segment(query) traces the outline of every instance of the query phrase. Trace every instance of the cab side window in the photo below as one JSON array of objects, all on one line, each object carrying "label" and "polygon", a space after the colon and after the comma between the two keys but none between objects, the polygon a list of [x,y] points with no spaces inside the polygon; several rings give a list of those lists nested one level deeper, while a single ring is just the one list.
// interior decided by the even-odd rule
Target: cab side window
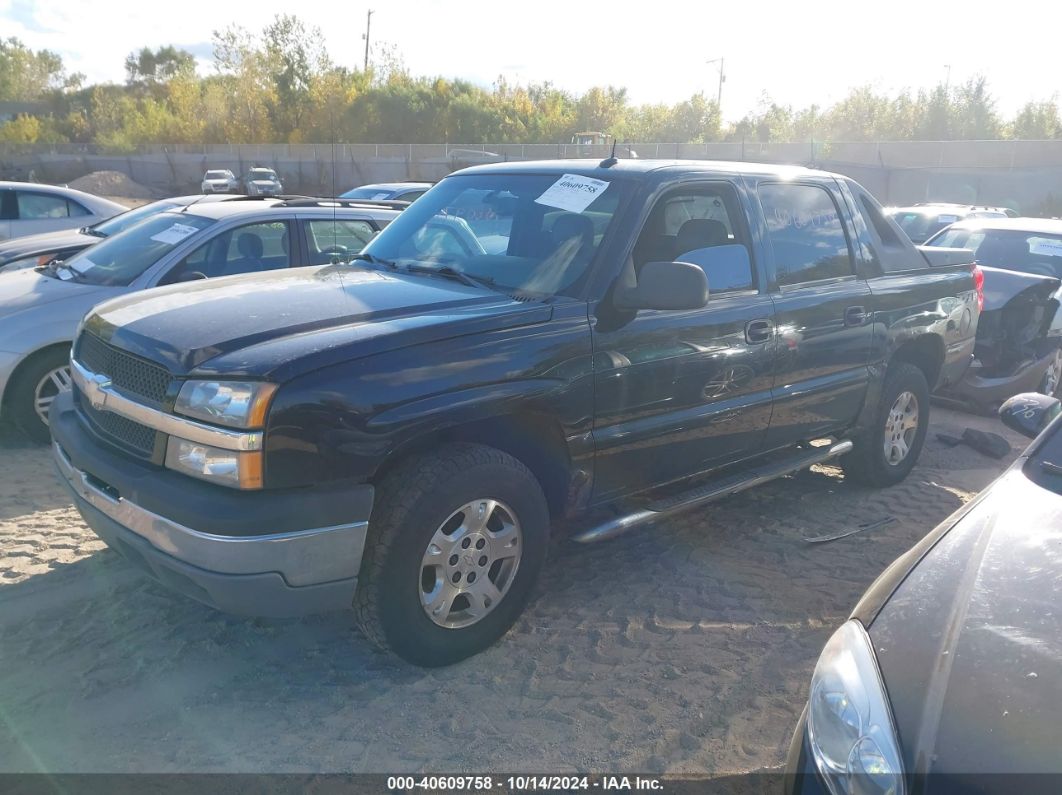
[{"label": "cab side window", "polygon": [[66,198],[62,196],[25,191],[17,191],[18,217],[23,220],[33,220],[59,218],[82,214],[83,212],[71,212]]},{"label": "cab side window", "polygon": [[750,256],[732,257],[733,249],[713,251],[722,247],[743,246],[749,251],[748,240],[736,194],[732,186],[721,182],[717,185],[699,185],[670,191],[656,202],[635,245],[632,255],[636,272],[650,261],[677,261],[690,262],[704,269],[708,279],[710,295],[757,288]]},{"label": "cab side window", "polygon": [[288,224],[285,220],[244,225],[223,233],[200,246],[175,266],[160,280],[160,284],[170,284],[192,278],[210,278],[266,271],[289,267],[291,263],[291,246]]},{"label": "cab side window", "polygon": [[326,264],[331,262],[348,261],[354,255],[360,252],[376,232],[369,222],[362,220],[340,219],[307,220],[306,224],[310,256],[310,264]]},{"label": "cab side window", "polygon": [[846,231],[834,198],[825,188],[815,185],[772,183],[760,184],[757,191],[767,224],[769,241],[773,250],[777,282],[784,286],[848,276],[854,274],[853,261]]}]

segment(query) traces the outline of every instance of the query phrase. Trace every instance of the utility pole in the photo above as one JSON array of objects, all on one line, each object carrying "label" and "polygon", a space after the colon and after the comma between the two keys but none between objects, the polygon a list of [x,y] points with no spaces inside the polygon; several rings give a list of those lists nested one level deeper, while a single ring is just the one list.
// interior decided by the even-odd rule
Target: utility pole
[{"label": "utility pole", "polygon": [[949,91],[950,87],[950,80],[952,68],[952,64],[945,64],[944,66],[946,70],[946,78],[944,86],[946,94]]},{"label": "utility pole", "polygon": [[723,87],[726,78],[725,75],[725,59],[721,57],[722,58],[713,59],[706,61],[706,65],[718,64],[719,77],[718,82],[717,105],[717,109],[720,115],[720,120],[722,119],[721,112],[721,103]]},{"label": "utility pole", "polygon": [[368,10],[367,15],[366,30],[362,37],[365,41],[364,66],[364,71],[367,72],[369,64],[370,40],[371,18],[374,12],[373,10]]}]

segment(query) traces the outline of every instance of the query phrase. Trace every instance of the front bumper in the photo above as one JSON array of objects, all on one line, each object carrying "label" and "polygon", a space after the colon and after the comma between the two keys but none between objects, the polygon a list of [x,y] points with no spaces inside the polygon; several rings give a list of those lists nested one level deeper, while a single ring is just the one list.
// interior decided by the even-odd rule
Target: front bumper
[{"label": "front bumper", "polygon": [[828,786],[813,762],[807,736],[806,725],[807,707],[805,706],[790,743],[785,768],[783,791],[786,795],[830,795]]},{"label": "front bumper", "polygon": [[[79,421],[69,394],[54,401],[50,416],[55,466],[87,525],[112,548],[161,583],[217,609],[236,614],[282,617],[349,608],[356,588],[372,500],[372,486],[349,486],[346,500],[334,500],[330,492],[248,493],[195,482],[188,478],[118,454],[96,440]],[[338,511],[343,511],[342,521],[319,524]]]}]

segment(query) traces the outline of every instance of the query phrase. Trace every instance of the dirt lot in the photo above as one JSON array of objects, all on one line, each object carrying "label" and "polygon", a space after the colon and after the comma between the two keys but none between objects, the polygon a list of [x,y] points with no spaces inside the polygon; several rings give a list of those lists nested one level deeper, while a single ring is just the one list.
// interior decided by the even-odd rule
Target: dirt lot
[{"label": "dirt lot", "polygon": [[[951,451],[933,438],[933,431],[959,433],[967,425],[1004,432],[997,422],[937,409],[923,461],[904,485],[879,493],[844,484],[837,469],[821,468],[740,495],[662,526],[591,547],[557,543],[533,604],[504,641],[480,656],[445,670],[419,671],[369,649],[343,614],[291,621],[245,620],[224,616],[165,590],[138,574],[88,532],[56,482],[46,450],[23,446],[11,432],[0,433],[0,771],[431,771],[737,772],[780,765],[819,649],[878,571],[997,475],[1004,465],[963,447]],[[897,521],[832,543],[812,545],[802,539],[890,518]],[[1010,434],[1016,455],[1024,442]]]}]

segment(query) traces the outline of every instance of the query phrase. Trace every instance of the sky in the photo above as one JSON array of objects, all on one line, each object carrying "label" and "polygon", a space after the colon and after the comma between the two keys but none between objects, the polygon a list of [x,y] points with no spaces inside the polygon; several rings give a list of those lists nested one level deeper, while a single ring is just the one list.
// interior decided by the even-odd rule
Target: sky
[{"label": "sky", "polygon": [[813,103],[825,106],[843,97],[850,88],[868,84],[885,93],[933,86],[949,79],[954,84],[985,74],[1000,111],[1009,116],[1027,101],[1056,98],[1062,89],[1055,38],[1062,25],[1062,4],[1055,0],[968,0],[962,3],[898,0],[876,4],[847,0],[730,2],[655,0],[651,2],[505,2],[404,0],[347,0],[299,5],[283,0],[182,0],[178,3],[124,2],[117,0],[0,0],[0,38],[15,36],[34,49],[46,48],[61,54],[69,70],[83,72],[90,83],[124,81],[124,56],[142,47],[181,46],[200,58],[200,73],[211,73],[211,32],[235,22],[257,33],[280,13],[295,13],[309,26],[319,26],[334,63],[358,68],[363,60],[366,12],[372,8],[372,42],[395,46],[412,74],[467,78],[487,87],[502,75],[510,82],[547,82],[578,93],[594,85],[625,86],[633,103],[677,102],[701,91],[713,97],[718,89],[719,65],[705,62],[724,57],[723,117],[731,122],[754,110],[766,91],[773,101],[800,107]]}]

